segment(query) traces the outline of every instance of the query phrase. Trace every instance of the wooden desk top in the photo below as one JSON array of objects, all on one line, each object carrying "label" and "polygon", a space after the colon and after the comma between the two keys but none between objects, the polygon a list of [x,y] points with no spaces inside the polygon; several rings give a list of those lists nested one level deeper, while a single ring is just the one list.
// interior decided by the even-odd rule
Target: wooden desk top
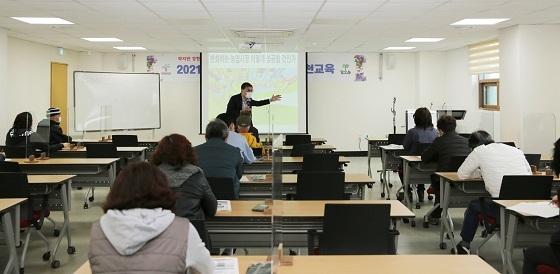
[{"label": "wooden desk top", "polygon": [[[120,152],[141,152],[149,148],[145,147],[117,147],[117,151]],[[77,149],[63,149],[56,152],[71,152],[75,151],[80,152],[86,152],[88,148],[84,147],[83,148]]]},{"label": "wooden desk top", "polygon": [[[331,201],[274,201],[275,205],[282,205],[282,215],[285,217],[322,217],[324,214],[324,206],[326,203],[359,204],[391,204],[391,217],[415,217],[415,214],[400,202],[396,200],[333,200]],[[218,211],[216,214],[217,217],[260,217],[267,216],[260,212],[255,212],[250,210],[258,204],[264,204],[264,201],[246,201],[236,200],[231,202],[232,206],[232,211]]]},{"label": "wooden desk top", "polygon": [[421,156],[415,155],[411,155],[407,156],[401,156],[399,157],[407,161],[412,162],[421,162],[422,160],[421,161]]},{"label": "wooden desk top", "polygon": [[53,184],[62,182],[73,178],[77,176],[75,175],[28,175],[28,183],[31,184],[38,184],[53,183]]},{"label": "wooden desk top", "polygon": [[[540,202],[550,202],[550,200],[545,200],[547,201],[541,200],[494,200],[495,203],[503,207],[507,207],[505,208],[511,207],[523,202],[529,203]],[[517,213],[525,217],[536,217],[535,215],[529,214],[522,212],[514,211]],[[554,218],[556,217],[551,217]]]},{"label": "wooden desk top", "polygon": [[[101,142],[100,138],[98,139],[73,139],[72,142],[74,143],[79,142],[88,143],[92,143]],[[148,139],[140,139],[139,138],[138,143],[159,143],[160,140]],[[112,138],[111,140],[106,140],[103,142],[112,142]]]},{"label": "wooden desk top", "polygon": [[[328,274],[348,273],[357,274],[382,273],[389,274],[412,273],[438,273],[433,269],[434,265],[446,273],[468,274],[472,273],[485,274],[495,274],[499,273],[479,257],[475,256],[437,255],[371,255],[337,256],[321,255],[323,256],[293,256],[293,266],[280,266],[279,273],[285,274],[317,273]],[[262,262],[266,261],[266,256],[238,256],[239,273],[245,273],[248,267],[251,263]],[[86,261],[74,274],[90,274],[91,272],[89,261]]]},{"label": "wooden desk top", "polygon": [[[303,157],[282,157],[283,162],[286,163],[302,163],[303,161]],[[268,164],[272,163],[272,160],[270,159],[264,159],[262,160],[255,161],[251,164]],[[339,156],[339,162],[342,163],[348,163],[350,162],[347,158],[343,156]]]},{"label": "wooden desk top", "polygon": [[[463,181],[468,182],[473,181],[471,182],[483,181],[483,179],[481,178],[475,178],[459,179],[457,173],[458,172],[435,172],[435,174],[449,181],[455,182],[458,181]],[[560,178],[554,176],[552,181],[560,181]],[[535,174],[533,175],[540,176],[545,175],[545,173],[543,172],[539,172],[539,174]]]},{"label": "wooden desk top", "polygon": [[[345,173],[345,182],[348,184],[358,184],[375,183],[375,181],[366,174],[357,173],[353,174]],[[241,184],[246,183],[253,183],[272,184],[272,174],[245,174],[243,175],[249,179],[249,181],[243,181],[245,180],[240,181]],[[293,184],[297,183],[297,174],[282,174],[282,183]],[[261,176],[264,175],[267,177],[263,180],[254,180],[252,176]]]},{"label": "wooden desk top", "polygon": [[51,158],[47,160],[40,160],[35,163],[26,163],[27,158],[10,158],[10,161],[17,162],[21,165],[93,165],[102,165],[110,164],[119,160],[119,158]]},{"label": "wooden desk top", "polygon": [[10,208],[27,200],[27,198],[0,198],[0,212]]},{"label": "wooden desk top", "polygon": [[[313,148],[316,150],[336,150],[336,147],[335,147],[331,145],[317,145]],[[281,146],[282,149],[291,150],[293,149],[293,146]],[[270,146],[269,147],[268,145],[264,147],[268,149]]]}]

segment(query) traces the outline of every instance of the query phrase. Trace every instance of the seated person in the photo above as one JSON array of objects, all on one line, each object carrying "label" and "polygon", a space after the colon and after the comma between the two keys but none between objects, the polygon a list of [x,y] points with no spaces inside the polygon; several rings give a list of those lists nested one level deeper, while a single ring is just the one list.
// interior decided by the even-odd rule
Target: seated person
[{"label": "seated person", "polygon": [[[536,267],[539,265],[547,265],[558,269],[560,260],[560,231],[556,231],[551,237],[549,245],[550,246],[534,247],[527,248],[524,252],[523,274],[537,274]],[[554,145],[553,159],[551,167],[557,177],[560,172],[560,139],[558,139]],[[559,206],[558,198],[560,195],[560,187],[551,201],[557,206]]]},{"label": "seated person", "polygon": [[92,224],[89,258],[92,273],[185,273],[189,269],[197,273],[212,273],[213,264],[209,253],[195,228],[188,219],[176,216],[171,211],[179,197],[178,193],[174,192],[169,188],[166,176],[156,167],[146,162],[132,163],[120,172],[108,193],[105,203],[102,208],[105,213],[100,220]]},{"label": "seated person", "polygon": [[[468,156],[458,170],[457,173],[459,179],[476,178],[482,177],[484,180],[485,187],[492,197],[496,198],[499,196],[502,180],[504,175],[531,175],[532,172],[523,152],[517,148],[495,142],[487,132],[481,130],[472,133],[468,141],[470,146],[473,150]],[[479,224],[477,216],[481,211],[479,200],[472,200],[465,212],[465,217],[461,233],[462,241],[456,246],[458,254],[470,254],[470,243],[473,239]],[[494,208],[488,206],[487,211],[489,216],[495,217]]]},{"label": "seated person", "polygon": [[[455,131],[456,127],[456,120],[452,116],[444,115],[438,119],[437,124],[438,133],[439,137],[435,138],[428,148],[421,154],[422,162],[424,163],[437,162],[436,172],[442,172],[449,171],[449,163],[452,156],[464,156],[469,154],[471,150],[468,145],[468,140],[460,135]],[[441,207],[438,206],[438,208],[432,212],[429,223],[436,224],[440,221],[437,220],[441,217]],[[434,173],[431,177],[431,188],[439,191],[439,178]],[[439,203],[440,196],[436,194],[435,200],[435,204]]]},{"label": "seated person", "polygon": [[58,144],[50,145],[31,129],[33,121],[32,116],[29,112],[22,112],[16,116],[12,128],[10,128],[6,136],[6,146],[19,147],[26,147],[26,155],[28,156],[33,154],[37,156],[41,153],[36,153],[36,149],[45,152],[57,151],[63,148],[70,148],[70,144],[66,142]]},{"label": "seated person", "polygon": [[[416,110],[413,116],[415,124],[415,127],[411,128],[407,133],[404,139],[403,143],[403,147],[405,151],[411,154],[416,153],[416,145],[420,143],[432,143],[435,138],[438,137],[438,130],[434,126],[432,122],[432,117],[430,112],[426,107],[421,107]],[[424,194],[425,188],[424,184],[419,184],[417,187],[418,198],[421,203],[424,199]],[[401,164],[398,171],[398,173],[402,183],[403,181],[403,169]]]},{"label": "seated person", "polygon": [[72,138],[64,134],[60,126],[60,122],[62,121],[60,109],[52,107],[47,110],[47,118],[49,118],[50,126],[49,144],[51,145],[63,143],[68,143],[72,142]]},{"label": "seated person", "polygon": [[237,199],[239,199],[239,191],[240,183],[239,179],[243,176],[243,160],[239,148],[230,145],[226,143],[229,131],[227,125],[222,121],[218,119],[209,123],[206,128],[206,135],[205,133],[206,142],[194,148],[198,156],[198,165],[203,170],[205,177],[219,177],[232,178],[234,182],[234,193]]},{"label": "seated person", "polygon": [[248,145],[252,148],[263,148],[263,155],[264,153],[264,149],[262,143],[258,142],[255,136],[251,135],[253,134],[248,131],[251,127],[251,116],[241,115],[237,118],[237,123],[238,133],[246,138]]},{"label": "seated person", "polygon": [[[259,142],[260,142],[259,132],[257,128],[251,123],[251,125],[248,131],[254,135],[258,143]],[[244,115],[249,116],[252,120],[252,112],[250,111],[241,111],[240,115]],[[234,118],[234,122],[236,123],[238,115]]]},{"label": "seated person", "polygon": [[175,206],[174,213],[178,216],[188,218],[192,220],[198,219],[203,220],[207,217],[213,217],[217,209],[217,201],[201,169],[197,165],[198,161],[198,157],[194,149],[185,136],[178,134],[172,134],[162,138],[151,158],[150,163],[158,167],[167,177],[170,188],[181,195]]},{"label": "seated person", "polygon": [[255,160],[255,156],[245,137],[240,135],[239,133],[235,132],[235,121],[232,115],[226,113],[222,113],[215,118],[221,120],[228,125],[229,130],[228,137],[226,142],[231,145],[239,148],[242,156],[245,163],[250,164]]}]

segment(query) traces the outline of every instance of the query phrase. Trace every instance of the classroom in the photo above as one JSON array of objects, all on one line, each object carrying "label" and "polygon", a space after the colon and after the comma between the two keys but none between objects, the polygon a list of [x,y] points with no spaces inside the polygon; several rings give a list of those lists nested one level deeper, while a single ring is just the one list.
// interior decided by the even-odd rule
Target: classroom
[{"label": "classroom", "polygon": [[[184,134],[195,146],[205,143],[203,128],[213,116],[204,114],[202,92],[209,53],[235,54],[295,53],[307,68],[307,72],[300,66],[305,91],[305,109],[300,114],[302,129],[297,132],[323,138],[349,161],[346,172],[363,174],[372,169],[373,188],[364,188],[364,200],[381,200],[380,174],[383,163],[379,157],[367,158],[370,147],[369,138],[386,139],[390,133],[406,134],[406,111],[424,107],[434,110],[466,110],[465,119],[457,121],[457,133],[470,133],[481,128],[489,132],[496,141],[512,142],[525,153],[538,153],[550,158],[560,125],[556,118],[560,113],[554,102],[560,101],[560,73],[556,66],[560,60],[560,2],[553,0],[401,0],[217,1],[132,0],[118,1],[46,1],[0,0],[0,83],[0,94],[3,104],[0,113],[0,130],[8,132],[18,112],[28,111],[34,116],[34,130],[49,106],[61,108],[64,132],[76,139],[100,139],[102,135],[137,134],[139,139],[156,140],[173,133]],[[187,80],[178,81],[160,75],[160,126],[154,129],[104,132],[76,130],[74,72],[140,73],[165,71],[158,67],[151,71],[147,62],[151,56],[159,60],[188,58],[202,68],[202,72]],[[109,188],[99,188],[89,209],[82,208],[85,191],[73,188],[71,194],[72,233],[78,245],[78,255],[60,254],[61,268],[44,270],[53,273],[72,273],[87,260],[87,245],[91,223],[102,215],[100,206]],[[499,69],[491,68],[488,73],[499,73],[498,109],[481,107],[481,81],[478,75],[469,73],[469,47],[489,41],[499,41]],[[439,227],[424,228],[400,223],[399,254],[448,254],[450,247],[443,251],[438,248]],[[64,106],[52,106],[52,64],[66,66]],[[491,239],[482,255],[498,272],[503,270],[497,239]],[[11,17],[57,17],[75,23],[71,25],[52,24],[34,25],[16,20]],[[493,25],[472,25],[454,26],[450,24],[469,18],[509,18]],[[33,256],[43,252],[30,250],[26,260],[26,272],[33,273],[48,265]],[[335,64],[335,73],[319,75],[309,70],[310,64]],[[92,42],[81,39],[88,37],[117,37],[123,42]],[[356,56],[365,56],[359,69],[368,79],[355,80]],[[428,211],[434,201],[425,201],[420,210],[413,210],[417,220]],[[265,99],[266,89],[254,83],[255,99]],[[514,254],[515,268],[520,273],[523,254],[517,249]],[[445,38],[433,43],[404,41],[413,38]],[[461,226],[462,209],[451,209],[457,227]],[[391,176],[392,196],[401,184],[394,172]],[[233,82],[226,96],[236,95],[242,82]],[[116,50],[114,46],[140,46],[147,50]],[[350,77],[344,77],[342,64],[349,64]],[[7,253],[0,253],[0,268],[6,263]],[[290,101],[290,96],[272,104],[270,108]],[[286,36],[278,39],[271,30],[280,31]],[[249,32],[269,30],[260,37]],[[263,250],[251,251],[251,255],[264,255]],[[84,216],[84,210],[97,212],[92,216]],[[390,47],[413,47],[405,49],[386,49]],[[61,218],[62,213],[56,211],[54,216]],[[266,135],[268,128],[258,129]]]}]

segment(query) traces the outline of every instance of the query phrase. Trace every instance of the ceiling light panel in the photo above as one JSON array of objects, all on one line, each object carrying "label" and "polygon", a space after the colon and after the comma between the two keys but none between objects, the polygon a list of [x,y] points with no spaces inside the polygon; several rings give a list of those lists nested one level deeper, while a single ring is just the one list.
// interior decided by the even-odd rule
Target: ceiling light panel
[{"label": "ceiling light panel", "polygon": [[92,42],[121,42],[123,41],[117,38],[81,38],[83,39]]},{"label": "ceiling light panel", "polygon": [[382,50],[406,50],[415,49],[415,47],[387,47]]},{"label": "ceiling light panel", "polygon": [[450,24],[455,26],[468,25],[492,25],[505,21],[509,20],[509,18],[476,18],[472,19],[464,19],[457,22]]},{"label": "ceiling light panel", "polygon": [[112,47],[119,50],[125,50],[123,51],[130,50],[147,50],[146,48],[142,47]]},{"label": "ceiling light panel", "polygon": [[24,22],[30,24],[47,24],[51,25],[64,24],[75,24],[73,23],[60,18],[48,17],[12,17],[12,19],[13,19]]},{"label": "ceiling light panel", "polygon": [[438,42],[444,40],[444,38],[412,38],[405,41],[406,42],[424,42],[429,43]]}]

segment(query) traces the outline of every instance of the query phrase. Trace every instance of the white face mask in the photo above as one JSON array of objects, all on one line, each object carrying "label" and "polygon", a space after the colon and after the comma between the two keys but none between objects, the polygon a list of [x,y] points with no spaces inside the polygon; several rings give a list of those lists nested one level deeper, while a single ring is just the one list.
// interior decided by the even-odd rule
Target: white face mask
[{"label": "white face mask", "polygon": [[57,122],[61,123],[60,122],[62,121],[62,118],[60,117],[58,117]]},{"label": "white face mask", "polygon": [[247,92],[245,96],[247,99],[251,99],[252,97],[252,93],[254,92]]}]

